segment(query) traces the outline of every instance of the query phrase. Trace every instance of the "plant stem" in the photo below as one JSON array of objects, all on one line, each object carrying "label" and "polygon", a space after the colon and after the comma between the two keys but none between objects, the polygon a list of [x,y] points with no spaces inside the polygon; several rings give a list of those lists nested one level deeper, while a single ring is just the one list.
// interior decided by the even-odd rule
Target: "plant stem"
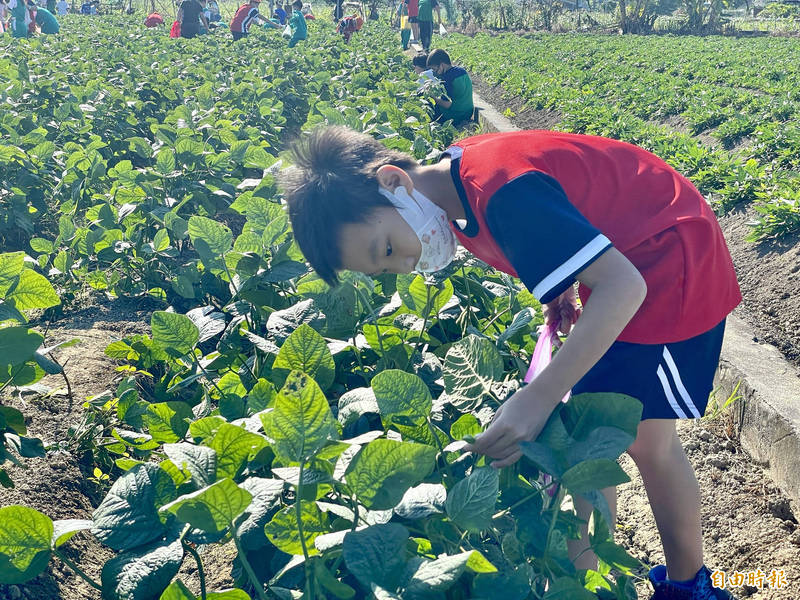
[{"label": "plant stem", "polygon": [[309,556],[302,525],[302,495],[303,479],[305,460],[301,460],[300,464],[298,480],[296,492],[295,505],[295,512],[300,542],[305,561],[304,565],[305,581],[304,598],[309,598],[313,600],[314,595],[314,591],[311,585],[311,578]]},{"label": "plant stem", "polygon": [[244,549],[242,547],[238,537],[233,530],[234,528],[231,523],[230,527],[233,539],[237,549],[238,555],[247,574],[252,584],[255,588],[260,600],[268,600],[266,593],[264,591],[263,586],[256,575],[246,556]]},{"label": "plant stem", "polygon": [[201,594],[201,600],[206,600],[207,596],[204,570],[201,558],[194,548],[183,540],[181,540],[185,551],[187,551],[194,558],[198,568],[198,575],[200,580]]},{"label": "plant stem", "polygon": [[81,570],[77,565],[56,549],[53,549],[53,553],[63,562],[90,585],[95,588],[102,591],[102,586],[97,583]]},{"label": "plant stem", "polygon": [[[365,293],[357,285],[353,285],[361,298],[370,315],[372,315],[374,311],[371,303]],[[385,352],[378,322],[377,317],[374,319],[381,357],[381,358],[385,358]]]}]

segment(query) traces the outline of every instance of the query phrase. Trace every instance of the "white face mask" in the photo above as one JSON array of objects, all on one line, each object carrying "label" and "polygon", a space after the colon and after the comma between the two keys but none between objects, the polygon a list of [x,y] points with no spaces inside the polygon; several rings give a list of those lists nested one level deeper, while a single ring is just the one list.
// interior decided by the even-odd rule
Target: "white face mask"
[{"label": "white face mask", "polygon": [[445,268],[453,259],[455,255],[457,244],[455,236],[450,227],[446,212],[414,188],[410,196],[404,186],[399,186],[392,192],[379,186],[379,192],[391,201],[401,216],[413,230],[421,243],[422,252],[414,270],[421,272],[432,272]]}]

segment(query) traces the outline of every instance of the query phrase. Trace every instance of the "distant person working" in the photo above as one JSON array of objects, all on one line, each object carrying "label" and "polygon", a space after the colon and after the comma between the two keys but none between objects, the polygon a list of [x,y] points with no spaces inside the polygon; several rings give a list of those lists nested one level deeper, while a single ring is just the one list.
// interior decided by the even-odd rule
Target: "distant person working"
[{"label": "distant person working", "polygon": [[198,0],[183,0],[178,11],[176,19],[180,24],[180,35],[184,38],[195,38],[200,32],[201,23],[208,31],[208,22],[203,12],[203,7]]},{"label": "distant person working", "polygon": [[292,14],[289,20],[289,25],[291,33],[291,37],[288,44],[288,47],[293,47],[300,41],[307,39],[307,25],[305,17],[301,11],[303,5],[302,0],[295,0],[292,4]]},{"label": "distant person working", "polygon": [[238,9],[230,23],[230,29],[232,33],[234,41],[241,39],[248,35],[250,27],[254,21],[259,20],[271,26],[276,25],[260,14],[257,8],[262,0],[250,0],[249,4],[244,4]]},{"label": "distant person working", "polygon": [[441,11],[440,6],[437,0],[419,0],[418,20],[419,40],[425,52],[429,51],[431,43],[433,31],[433,12],[435,9],[437,16],[437,23],[441,26]]},{"label": "distant person working", "polygon": [[59,33],[60,27],[56,18],[47,8],[38,8],[35,17],[35,22],[41,33],[50,35]]},{"label": "distant person working", "polygon": [[452,65],[450,57],[444,50],[436,49],[428,56],[426,65],[444,84],[447,96],[435,99],[436,106],[435,110],[437,118],[442,121],[451,120],[456,124],[471,119],[474,113],[473,94],[473,88],[471,80],[465,69]]}]

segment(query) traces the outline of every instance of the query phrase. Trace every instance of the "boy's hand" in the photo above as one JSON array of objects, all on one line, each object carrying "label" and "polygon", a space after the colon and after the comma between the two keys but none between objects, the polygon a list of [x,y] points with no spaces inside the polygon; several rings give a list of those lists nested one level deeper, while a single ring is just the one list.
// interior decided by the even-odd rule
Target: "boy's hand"
[{"label": "boy's hand", "polygon": [[528,386],[518,391],[501,406],[495,414],[494,418],[488,429],[476,437],[475,441],[464,449],[486,455],[496,460],[490,464],[495,468],[501,468],[515,463],[522,455],[519,444],[521,442],[534,440],[540,433],[558,402],[558,397],[553,402],[545,396],[534,393],[533,386]]},{"label": "boy's hand", "polygon": [[[559,330],[566,335],[570,332],[580,315],[581,311],[577,304],[574,287],[570,286],[566,291],[549,303],[542,306],[545,325],[548,326],[554,321],[559,323]],[[557,346],[560,343],[556,341]]]}]

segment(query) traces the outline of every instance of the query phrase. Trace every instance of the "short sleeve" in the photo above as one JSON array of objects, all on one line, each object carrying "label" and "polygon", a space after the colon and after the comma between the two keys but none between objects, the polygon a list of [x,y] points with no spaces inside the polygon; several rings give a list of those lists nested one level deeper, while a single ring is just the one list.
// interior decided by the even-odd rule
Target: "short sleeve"
[{"label": "short sleeve", "polygon": [[569,201],[562,187],[556,179],[540,171],[530,171],[506,183],[490,198],[486,211],[486,221],[491,234],[522,281],[542,304],[552,301],[575,282],[575,276],[587,267],[612,246],[611,242],[584,217]]}]

